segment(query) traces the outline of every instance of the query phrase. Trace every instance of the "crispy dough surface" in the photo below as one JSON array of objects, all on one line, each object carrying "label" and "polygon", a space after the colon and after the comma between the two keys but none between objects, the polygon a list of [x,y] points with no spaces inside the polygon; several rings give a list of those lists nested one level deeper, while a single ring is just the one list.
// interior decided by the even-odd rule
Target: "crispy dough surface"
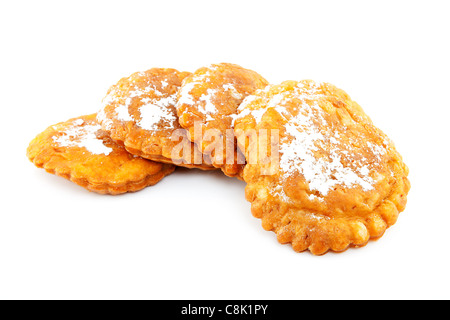
[{"label": "crispy dough surface", "polygon": [[[280,243],[291,243],[294,250],[299,251],[309,250],[319,256],[329,250],[342,251],[351,246],[364,246],[370,238],[381,237],[385,230],[396,222],[399,212],[404,210],[410,185],[407,178],[408,169],[390,139],[376,127],[358,104],[351,100],[345,92],[329,84],[310,81],[286,81],[279,85],[271,85],[249,97],[241,104],[235,126],[239,147],[244,151],[247,161],[243,177],[247,183],[246,197],[252,204],[252,214],[261,219],[263,228],[275,232]],[[265,140],[251,139],[249,132],[261,129],[277,132],[279,138],[269,142],[266,157],[272,161],[264,162],[254,158],[250,161]]]},{"label": "crispy dough surface", "polygon": [[159,163],[140,158],[129,153],[121,146],[114,141],[102,130],[96,119],[96,114],[71,119],[49,127],[31,141],[27,150],[27,156],[37,167],[43,168],[48,172],[61,176],[91,191],[103,194],[118,194],[137,191],[155,184],[176,169],[174,165]]},{"label": "crispy dough surface", "polygon": [[246,160],[236,147],[233,130],[233,119],[236,114],[236,110],[245,97],[257,90],[265,87],[268,83],[263,77],[254,71],[246,69],[234,64],[226,63],[220,63],[201,68],[185,78],[178,94],[178,101],[176,105],[179,121],[182,127],[188,130],[189,138],[196,143],[201,152],[211,158],[212,164],[223,171],[228,176],[239,176],[242,172]]},{"label": "crispy dough surface", "polygon": [[167,163],[171,163],[190,168],[197,168],[207,170],[214,169],[207,157],[202,157],[201,153],[188,138],[186,130],[179,125],[175,107],[177,92],[183,79],[191,73],[185,72],[180,72],[174,69],[153,68],[146,71],[134,73],[128,77],[123,78],[109,89],[107,94],[103,100],[103,105],[97,117],[103,128],[113,139],[122,143],[129,152],[151,160]]}]

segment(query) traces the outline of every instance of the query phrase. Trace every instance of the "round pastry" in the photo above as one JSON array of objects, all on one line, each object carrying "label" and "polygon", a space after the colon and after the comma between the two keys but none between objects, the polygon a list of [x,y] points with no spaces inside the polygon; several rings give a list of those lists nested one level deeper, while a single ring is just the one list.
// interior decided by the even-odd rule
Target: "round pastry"
[{"label": "round pastry", "polygon": [[186,72],[180,72],[174,69],[153,68],[147,71],[134,73],[128,77],[123,78],[116,84],[111,87],[103,100],[103,105],[97,117],[103,128],[113,139],[123,144],[130,153],[155,161],[169,163],[190,168],[197,168],[207,170],[213,169],[208,158],[203,156],[187,136],[186,130],[179,125],[175,107],[177,99],[176,95],[182,81],[190,73]]},{"label": "round pastry", "polygon": [[196,143],[202,153],[211,159],[213,166],[220,168],[228,176],[239,176],[245,164],[245,159],[236,146],[233,128],[233,122],[238,107],[245,97],[257,90],[265,87],[268,83],[262,76],[255,72],[234,64],[220,63],[201,68],[185,78],[178,94],[178,101],[176,105],[179,121],[182,127],[188,130],[190,140]]},{"label": "round pastry", "polygon": [[175,165],[159,163],[147,160],[129,153],[106,134],[96,120],[96,113],[68,120],[49,127],[32,140],[27,150],[27,156],[37,167],[43,168],[48,172],[65,178],[91,191],[103,194],[118,194],[137,191],[155,184],[175,170]]},{"label": "round pastry", "polygon": [[[351,246],[364,246],[370,238],[378,238],[397,221],[398,214],[404,210],[410,185],[407,178],[408,170],[392,141],[380,130],[376,128],[360,106],[343,91],[330,84],[308,81],[288,81],[259,90],[249,97],[240,105],[235,123],[235,130],[239,146],[246,156],[247,163],[243,176],[246,185],[246,197],[252,204],[252,215],[261,219],[263,228],[275,232],[280,243],[291,243],[294,250],[299,251],[309,250],[316,255],[323,254],[329,250],[342,251]],[[261,157],[258,150],[266,150]]]}]

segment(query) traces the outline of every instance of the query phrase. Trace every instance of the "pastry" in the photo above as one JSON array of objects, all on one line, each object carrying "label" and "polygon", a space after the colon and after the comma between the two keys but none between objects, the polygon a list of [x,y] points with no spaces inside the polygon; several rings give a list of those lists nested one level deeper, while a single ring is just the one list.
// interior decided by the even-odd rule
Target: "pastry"
[{"label": "pastry", "polygon": [[221,168],[226,175],[233,177],[240,175],[245,164],[245,159],[236,146],[233,128],[233,122],[238,107],[245,97],[257,90],[265,87],[268,83],[262,76],[255,72],[234,64],[226,63],[220,63],[201,68],[185,78],[178,93],[178,100],[176,106],[180,124],[184,128],[188,130],[190,140],[196,143],[201,152],[210,158],[214,167]]},{"label": "pastry", "polygon": [[381,237],[387,228],[395,223],[400,212],[404,210],[409,189],[408,170],[392,141],[380,130],[376,128],[360,106],[343,91],[330,84],[305,81],[286,81],[278,85],[271,85],[247,97],[239,107],[234,127],[239,146],[245,155],[247,163],[243,175],[246,185],[246,199],[251,202],[252,215],[261,219],[263,228],[275,232],[280,243],[290,243],[295,251],[309,250],[316,255],[324,254],[329,250],[340,252],[351,246],[364,246],[369,239]]},{"label": "pastry", "polygon": [[43,168],[48,172],[66,178],[87,189],[102,194],[118,194],[137,191],[155,184],[175,170],[175,165],[159,163],[147,160],[129,153],[120,145],[114,141],[102,130],[96,119],[96,113],[68,120],[49,127],[32,140],[27,150],[27,156],[37,167]]},{"label": "pastry", "polygon": [[175,107],[177,99],[176,95],[182,81],[190,73],[186,72],[180,72],[174,69],[154,68],[146,71],[134,73],[128,77],[123,78],[109,89],[102,102],[102,107],[98,113],[97,118],[103,129],[115,140],[123,144],[128,152],[150,160],[178,165],[190,168],[197,168],[207,170],[215,169],[210,163],[209,159],[203,155],[188,138],[186,130],[179,125]]}]

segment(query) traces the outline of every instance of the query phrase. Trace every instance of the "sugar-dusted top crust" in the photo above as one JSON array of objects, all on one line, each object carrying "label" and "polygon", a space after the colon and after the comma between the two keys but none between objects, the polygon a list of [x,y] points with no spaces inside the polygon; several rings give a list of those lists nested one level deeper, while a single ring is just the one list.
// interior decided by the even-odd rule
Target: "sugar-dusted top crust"
[{"label": "sugar-dusted top crust", "polygon": [[71,119],[49,127],[32,140],[27,150],[27,157],[38,167],[43,168],[49,172],[66,178],[92,191],[100,193],[118,194],[133,191],[137,191],[147,186],[155,184],[166,175],[171,173],[176,168],[172,165],[159,163],[147,160],[129,153],[106,134],[96,120],[96,114]]},{"label": "sugar-dusted top crust", "polygon": [[[406,203],[406,195],[409,189],[408,169],[391,141],[382,131],[375,127],[359,105],[343,91],[330,84],[307,81],[286,81],[279,85],[271,85],[246,98],[239,108],[235,124],[235,130],[241,150],[245,150],[247,165],[244,171],[244,179],[248,184],[246,191],[248,200],[252,202],[252,211],[254,215],[262,218],[264,227],[277,233],[281,242],[292,242],[295,249],[300,251],[308,248],[314,253],[319,254],[329,249],[339,251],[351,244],[362,245],[371,237],[381,236],[386,228],[395,223],[399,212],[403,210]],[[260,141],[249,140],[247,131],[260,129],[275,130],[280,135],[277,143],[268,146],[276,149],[271,162],[249,163],[249,159],[258,149]]]},{"label": "sugar-dusted top crust", "polygon": [[112,138],[123,143],[126,149],[130,152],[148,159],[194,168],[207,169],[214,169],[208,163],[208,159],[202,159],[202,155],[187,137],[187,133],[179,124],[175,106],[177,99],[177,93],[184,78],[191,73],[185,72],[180,72],[174,69],[153,68],[146,71],[134,73],[128,77],[123,78],[116,84],[111,87],[102,102],[102,107],[98,113],[97,119],[101,124],[103,129],[110,134]]},{"label": "sugar-dusted top crust", "polygon": [[178,94],[178,101],[176,106],[181,126],[188,130],[190,139],[195,142],[203,153],[211,157],[213,165],[223,170],[226,175],[233,176],[239,175],[245,162],[242,154],[236,149],[233,131],[234,118],[238,107],[245,97],[257,90],[263,88],[268,84],[266,80],[256,72],[234,64],[226,63],[219,63],[200,68],[192,74],[184,79],[182,86]]}]

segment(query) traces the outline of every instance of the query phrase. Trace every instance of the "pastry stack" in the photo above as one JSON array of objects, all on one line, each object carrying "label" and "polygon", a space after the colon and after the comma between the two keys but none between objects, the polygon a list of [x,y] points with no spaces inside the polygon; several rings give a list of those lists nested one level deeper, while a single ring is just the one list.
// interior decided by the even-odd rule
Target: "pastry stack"
[{"label": "pastry stack", "polygon": [[310,80],[292,81],[272,84],[256,72],[231,63],[219,63],[200,68],[192,73],[168,68],[155,68],[133,74],[120,80],[108,90],[99,109],[89,115],[85,115],[50,126],[31,141],[26,154],[36,166],[63,177],[91,191],[113,195],[137,191],[153,185],[180,167],[196,170],[220,170],[227,176],[246,181],[245,197],[252,203],[252,215],[261,219],[263,228],[275,232],[279,243],[290,243],[296,252],[309,250],[312,254],[321,255],[329,251],[341,252],[350,247],[363,247],[369,240],[382,236],[386,229],[395,223],[400,212],[404,210],[409,189],[408,170],[392,141],[376,127],[358,104],[345,92],[328,83],[321,83]]}]

